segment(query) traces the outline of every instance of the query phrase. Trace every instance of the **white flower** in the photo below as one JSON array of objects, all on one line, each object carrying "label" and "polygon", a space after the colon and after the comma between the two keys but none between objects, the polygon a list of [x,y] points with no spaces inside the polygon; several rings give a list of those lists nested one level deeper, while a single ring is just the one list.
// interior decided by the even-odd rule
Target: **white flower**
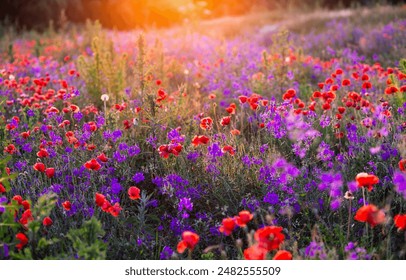
[{"label": "white flower", "polygon": [[353,200],[354,199],[354,195],[349,191],[348,190],[345,194],[344,198],[348,200]]},{"label": "white flower", "polygon": [[103,94],[102,96],[101,94],[101,100],[105,102],[109,100],[109,96],[107,94]]}]

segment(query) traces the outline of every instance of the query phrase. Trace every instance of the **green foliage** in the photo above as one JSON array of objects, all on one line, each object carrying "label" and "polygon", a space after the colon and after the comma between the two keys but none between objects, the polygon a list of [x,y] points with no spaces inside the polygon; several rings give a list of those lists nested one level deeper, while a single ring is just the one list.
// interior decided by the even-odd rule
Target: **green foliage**
[{"label": "green foliage", "polygon": [[100,260],[106,258],[106,251],[107,245],[100,238],[104,236],[105,232],[102,228],[101,224],[94,216],[91,220],[84,222],[82,227],[78,229],[71,229],[67,236],[72,243],[74,249],[77,253],[80,258],[88,260]]},{"label": "green foliage", "polygon": [[214,260],[215,258],[215,256],[213,252],[207,252],[209,253],[202,254],[201,257],[202,260]]},{"label": "green foliage", "polygon": [[406,58],[402,58],[404,59],[401,59],[399,63],[400,69],[404,75],[405,73],[406,75]]},{"label": "green foliage", "polygon": [[[10,255],[15,259],[43,259],[47,257],[51,257],[58,252],[54,250],[50,250],[51,246],[59,242],[59,239],[55,238],[48,239],[42,235],[43,225],[42,227],[42,222],[44,218],[50,216],[51,212],[55,206],[57,199],[57,195],[53,193],[49,193],[40,197],[35,205],[31,209],[33,220],[28,222],[27,226],[25,231],[20,230],[19,232],[23,232],[27,237],[29,241],[29,246],[22,249],[16,252],[11,252]],[[14,224],[10,226],[16,229],[21,227],[18,223],[14,222]],[[14,210],[16,210],[19,208],[13,200]],[[13,235],[14,235],[18,232],[16,231]]]},{"label": "green foliage", "polygon": [[103,37],[94,37],[91,44],[92,56],[90,57],[80,56],[77,61],[78,68],[86,84],[86,89],[93,104],[100,108],[102,108],[103,103],[100,98],[102,94],[108,94],[111,102],[115,103],[122,102],[124,98],[123,91],[126,86],[126,67],[127,55],[124,54],[117,58],[114,51],[113,42]]},{"label": "green foliage", "polygon": [[16,178],[18,174],[17,173],[13,173],[9,175],[8,174],[6,169],[7,165],[7,163],[11,160],[11,156],[10,155],[0,160],[0,170],[1,174],[0,183],[5,187],[6,191],[9,191],[10,189],[10,180],[12,180]]}]

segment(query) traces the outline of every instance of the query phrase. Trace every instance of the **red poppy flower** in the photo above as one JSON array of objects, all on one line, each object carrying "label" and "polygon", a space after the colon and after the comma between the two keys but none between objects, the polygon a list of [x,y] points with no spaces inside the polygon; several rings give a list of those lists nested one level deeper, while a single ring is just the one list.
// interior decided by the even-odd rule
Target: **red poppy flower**
[{"label": "red poppy flower", "polygon": [[[269,101],[264,99],[260,101],[261,106],[266,107],[269,103]],[[299,107],[301,108],[305,107],[304,106],[304,103],[301,103],[299,104],[303,104],[303,106],[300,105]]]},{"label": "red poppy flower", "polygon": [[25,246],[28,244],[28,240],[27,236],[23,233],[18,233],[16,236],[16,237],[20,242],[20,243],[16,245],[16,247],[19,251],[20,250]]},{"label": "red poppy flower", "polygon": [[133,123],[128,120],[124,120],[123,122],[124,128],[125,129],[127,130],[131,128],[132,124]]},{"label": "red poppy flower", "polygon": [[173,144],[169,144],[168,147],[168,151],[173,154],[173,155],[178,156],[180,152],[181,152],[183,147],[182,146],[181,144],[177,143]]},{"label": "red poppy flower", "polygon": [[236,221],[236,224],[240,227],[245,227],[247,223],[251,221],[253,219],[253,215],[248,211],[246,210],[244,210],[239,212],[239,216],[237,216],[235,217]]},{"label": "red poppy flower", "polygon": [[394,219],[395,224],[399,231],[400,230],[406,230],[406,214],[399,214],[395,216]]},{"label": "red poppy flower", "polygon": [[107,212],[109,212],[111,207],[112,207],[111,203],[105,199],[103,202],[103,204],[101,206],[102,211]]},{"label": "red poppy flower", "polygon": [[119,204],[120,203],[115,203],[114,205],[109,208],[109,212],[112,216],[117,217],[122,209]]},{"label": "red poppy flower", "polygon": [[292,260],[292,255],[289,251],[283,250],[279,250],[275,255],[273,258],[273,260]]},{"label": "red poppy flower", "polygon": [[283,233],[282,232],[283,228],[282,227],[274,226],[266,226],[266,227],[259,229],[255,232],[254,237],[257,242],[259,242],[259,246],[264,248],[269,251],[274,250],[279,248],[280,244],[284,241],[285,237]]},{"label": "red poppy flower", "polygon": [[192,144],[195,146],[199,146],[200,144],[204,144],[204,145],[208,144],[208,143],[210,140],[210,138],[204,135],[199,135],[201,136],[194,136],[194,138],[192,140]]},{"label": "red poppy flower", "polygon": [[283,100],[287,100],[291,99],[296,96],[296,90],[294,89],[288,89],[283,95]]},{"label": "red poppy flower", "polygon": [[16,127],[16,126],[11,124],[7,124],[6,127],[6,129],[10,131],[15,129]]},{"label": "red poppy flower", "polygon": [[256,244],[244,250],[244,258],[247,260],[265,260],[268,252],[266,249]]},{"label": "red poppy flower", "polygon": [[53,168],[46,168],[45,173],[48,178],[50,178],[54,177],[55,171],[55,169]]},{"label": "red poppy flower", "polygon": [[102,207],[106,199],[105,200],[105,196],[99,193],[96,193],[95,195],[95,199],[96,205],[99,205],[97,206]]},{"label": "red poppy flower", "polygon": [[93,132],[97,130],[97,126],[95,122],[88,122],[89,128],[90,126],[90,131]]},{"label": "red poppy flower", "polygon": [[86,162],[84,166],[86,166],[84,167],[90,170],[94,170],[96,171],[100,169],[101,167],[101,166],[96,159],[91,159],[91,160]]},{"label": "red poppy flower", "polygon": [[18,204],[21,205],[23,201],[22,197],[19,195],[15,195],[12,199],[12,200],[17,201]]},{"label": "red poppy flower", "polygon": [[6,191],[6,190],[3,184],[1,182],[0,185],[0,194],[7,192]]},{"label": "red poppy flower", "polygon": [[209,94],[208,98],[211,99],[215,99],[216,97],[216,95],[212,93],[210,94]]},{"label": "red poppy flower", "polygon": [[70,211],[71,209],[71,202],[70,201],[66,201],[62,203],[63,208],[67,211]]},{"label": "red poppy flower", "polygon": [[400,90],[395,86],[389,86],[391,87],[387,87],[385,90],[385,94],[390,95],[398,92]]},{"label": "red poppy flower", "polygon": [[130,199],[132,200],[136,200],[140,198],[140,189],[134,186],[133,186],[129,188],[128,193]]},{"label": "red poppy flower", "polygon": [[38,153],[37,151],[37,156],[41,158],[45,158],[49,156],[49,154],[47,150],[45,149],[40,149]]},{"label": "red poppy flower", "polygon": [[240,103],[243,104],[247,102],[248,98],[247,96],[242,95],[238,97]]},{"label": "red poppy flower", "polygon": [[228,218],[224,218],[222,221],[222,226],[219,227],[219,231],[227,236],[230,235],[235,228],[236,226],[236,222],[234,218],[230,218],[230,217]]},{"label": "red poppy flower", "polygon": [[200,123],[200,127],[205,130],[211,130],[213,122],[213,120],[209,117],[204,117],[206,118],[202,118]]},{"label": "red poppy flower", "polygon": [[354,218],[356,220],[360,222],[367,222],[371,227],[375,227],[376,225],[381,224],[385,222],[385,213],[381,210],[378,209],[375,205],[371,204],[363,206],[357,211],[357,212]]},{"label": "red poppy flower", "polygon": [[347,86],[351,85],[351,81],[348,79],[344,79],[342,82],[342,86]]},{"label": "red poppy flower", "polygon": [[372,88],[372,84],[369,82],[365,82],[364,84],[363,82],[362,88],[364,89],[368,89]]},{"label": "red poppy flower", "polygon": [[30,209],[28,209],[24,211],[19,221],[22,225],[27,225],[29,221],[30,222],[34,220],[34,219],[32,215],[32,213]]},{"label": "red poppy flower", "polygon": [[103,153],[99,155],[98,154],[97,159],[98,159],[102,162],[104,162],[104,163],[108,161],[108,159],[104,153]]},{"label": "red poppy flower", "polygon": [[331,107],[332,106],[328,103],[324,103],[322,106],[323,110],[329,110]]},{"label": "red poppy flower", "polygon": [[11,154],[13,154],[17,151],[14,145],[13,144],[9,144],[8,146],[4,148],[4,152]]},{"label": "red poppy flower", "polygon": [[258,103],[254,102],[250,102],[249,104],[251,109],[254,111],[258,108],[259,104],[258,106]]},{"label": "red poppy flower", "polygon": [[231,155],[233,156],[235,153],[235,151],[233,147],[228,145],[227,145],[223,147],[222,150],[223,153],[227,153],[227,152]]},{"label": "red poppy flower", "polygon": [[200,238],[199,235],[190,231],[184,231],[182,234],[182,241],[179,242],[177,246],[177,249],[178,253],[182,254],[186,249],[188,249],[192,252],[199,241]]},{"label": "red poppy flower", "polygon": [[23,205],[24,210],[26,210],[30,209],[30,205],[31,206],[29,201],[27,200],[25,200],[21,202],[22,207]]},{"label": "red poppy flower", "polygon": [[53,223],[52,219],[49,217],[45,217],[43,220],[43,225],[46,226],[51,226]]},{"label": "red poppy flower", "polygon": [[240,130],[236,129],[232,129],[231,131],[230,129],[230,133],[235,136],[241,135],[240,134]]},{"label": "red poppy flower", "polygon": [[30,131],[26,131],[28,132],[23,132],[19,135],[24,139],[27,139],[30,135]]},{"label": "red poppy flower", "polygon": [[38,171],[43,173],[43,171],[44,173],[46,168],[44,164],[39,162],[39,163],[34,164],[33,168]]},{"label": "red poppy flower", "polygon": [[401,159],[398,164],[399,165],[399,169],[402,171],[406,171],[406,159]]},{"label": "red poppy flower", "polygon": [[158,103],[162,101],[167,98],[168,95],[167,94],[163,89],[159,89],[157,93],[158,97],[156,100]]},{"label": "red poppy flower", "polygon": [[158,147],[158,152],[160,156],[164,158],[168,158],[170,154],[170,152],[168,150],[168,145],[162,145]]},{"label": "red poppy flower", "polygon": [[235,114],[236,110],[236,109],[237,108],[233,107],[230,106],[226,108],[227,113],[231,114]]},{"label": "red poppy flower", "polygon": [[176,156],[178,156],[180,152],[181,152],[183,148],[181,144],[177,143],[173,144],[165,145],[161,145],[158,149],[158,152],[160,156],[164,158],[168,158],[170,154],[172,154]]},{"label": "red poppy flower", "polygon": [[338,110],[340,114],[343,114],[345,112],[346,108],[344,107],[338,107]]},{"label": "red poppy flower", "polygon": [[371,174],[365,173],[359,173],[356,177],[356,182],[358,187],[366,187],[370,192],[373,188],[373,185],[379,183],[379,178],[376,176]]},{"label": "red poppy flower", "polygon": [[73,104],[69,106],[73,113],[75,113],[79,112],[80,108],[79,110],[79,107]]},{"label": "red poppy flower", "polygon": [[224,117],[220,120],[220,124],[223,126],[226,126],[230,124],[231,118],[232,117],[226,116],[228,117]]}]

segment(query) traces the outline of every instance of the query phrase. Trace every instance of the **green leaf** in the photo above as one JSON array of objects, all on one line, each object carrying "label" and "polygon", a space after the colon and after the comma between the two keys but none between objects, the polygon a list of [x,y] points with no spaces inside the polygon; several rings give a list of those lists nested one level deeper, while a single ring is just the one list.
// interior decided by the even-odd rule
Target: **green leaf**
[{"label": "green leaf", "polygon": [[403,74],[406,74],[406,59],[401,59],[399,63],[399,65],[400,69]]},{"label": "green leaf", "polygon": [[77,253],[79,257],[88,260],[96,260],[105,259],[106,257],[107,244],[99,239],[106,234],[102,228],[101,224],[94,216],[91,220],[84,222],[81,228],[77,229],[71,229],[67,235],[67,237],[73,242],[73,247]]}]

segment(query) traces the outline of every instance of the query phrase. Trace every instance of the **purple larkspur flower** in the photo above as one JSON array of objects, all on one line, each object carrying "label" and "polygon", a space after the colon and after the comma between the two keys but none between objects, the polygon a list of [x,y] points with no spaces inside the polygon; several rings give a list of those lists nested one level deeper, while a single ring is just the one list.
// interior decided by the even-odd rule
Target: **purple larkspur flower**
[{"label": "purple larkspur flower", "polygon": [[279,198],[278,194],[269,192],[264,198],[263,201],[268,203],[272,205],[278,204],[279,202]]},{"label": "purple larkspur flower", "polygon": [[127,143],[123,142],[118,145],[118,149],[121,151],[127,150],[128,148],[128,147]]},{"label": "purple larkspur flower", "polygon": [[193,151],[187,154],[187,159],[192,162],[195,163],[200,156],[200,153],[197,151]]},{"label": "purple larkspur flower", "polygon": [[339,198],[337,198],[333,200],[330,203],[330,207],[332,211],[334,211],[338,210],[341,205],[342,200]]},{"label": "purple larkspur flower", "polygon": [[159,200],[153,199],[149,201],[148,202],[146,206],[147,207],[151,207],[155,208],[158,207],[159,202],[157,201]]},{"label": "purple larkspur flower", "polygon": [[14,167],[20,171],[22,171],[24,167],[28,166],[27,165],[27,162],[23,161],[17,161],[14,166],[16,166]]},{"label": "purple larkspur flower", "polygon": [[320,119],[320,125],[323,129],[324,128],[330,125],[331,121],[331,118],[330,117],[326,115],[322,115]]},{"label": "purple larkspur flower", "polygon": [[268,144],[265,144],[261,145],[261,146],[259,150],[261,154],[262,152],[262,154],[266,152],[269,148],[269,145]]},{"label": "purple larkspur flower", "polygon": [[183,211],[181,210],[192,211],[193,209],[193,203],[192,203],[190,198],[188,198],[184,197],[179,200],[178,209],[179,212]]},{"label": "purple larkspur flower", "polygon": [[78,122],[79,122],[81,121],[83,117],[83,112],[82,114],[79,110],[79,112],[73,114],[74,119]]},{"label": "purple larkspur flower", "polygon": [[335,152],[330,149],[330,145],[329,145],[323,141],[319,144],[317,158],[324,162],[329,161],[331,161],[334,156]]},{"label": "purple larkspur flower", "polygon": [[123,134],[121,130],[115,130],[114,132],[113,130],[112,137],[113,141],[115,142],[120,138],[121,138]]},{"label": "purple larkspur flower", "polygon": [[119,163],[123,162],[127,159],[125,155],[121,154],[120,151],[115,151],[113,154],[114,161],[115,160]]},{"label": "purple larkspur flower", "polygon": [[28,117],[32,117],[35,116],[35,112],[33,110],[29,109],[28,108],[27,112],[26,112]]},{"label": "purple larkspur flower", "polygon": [[180,133],[178,129],[172,129],[172,130],[168,132],[167,137],[172,143],[183,143],[185,139],[185,136],[180,134]]},{"label": "purple larkspur flower", "polygon": [[393,181],[396,191],[404,197],[405,200],[406,198],[406,173],[404,172],[396,171],[394,174]]},{"label": "purple larkspur flower", "polygon": [[222,157],[223,155],[223,153],[220,146],[218,142],[213,142],[212,144],[208,146],[208,155],[210,159],[214,162],[216,161],[218,157]]},{"label": "purple larkspur flower", "polygon": [[113,194],[119,194],[123,189],[123,188],[119,182],[117,178],[113,178],[111,181],[110,186],[111,186],[111,190]]},{"label": "purple larkspur flower", "polygon": [[63,188],[63,185],[57,184],[53,184],[55,185],[51,185],[49,189],[53,192],[57,194],[59,194]]},{"label": "purple larkspur flower", "polygon": [[127,151],[128,155],[131,157],[138,155],[141,151],[141,150],[138,145],[132,145],[134,146],[130,146]]},{"label": "purple larkspur flower", "polygon": [[327,254],[324,247],[324,244],[320,242],[320,243],[313,241],[305,248],[304,254],[305,256],[306,257],[310,259],[320,259],[322,260],[327,258]]},{"label": "purple larkspur flower", "polygon": [[132,179],[136,184],[141,182],[144,181],[145,178],[143,173],[141,172],[137,172],[132,178]]},{"label": "purple larkspur flower", "polygon": [[157,148],[157,144],[156,143],[157,141],[157,137],[155,137],[152,135],[150,135],[146,140],[146,142],[150,145],[155,149]]},{"label": "purple larkspur flower", "polygon": [[30,153],[34,150],[33,149],[30,143],[27,143],[22,146],[22,150],[28,153]]},{"label": "purple larkspur flower", "polygon": [[171,258],[174,252],[170,247],[166,246],[165,245],[160,254],[160,259],[162,260],[166,260]]},{"label": "purple larkspur flower", "polygon": [[112,131],[107,130],[103,132],[103,138],[106,140],[112,139],[113,137],[112,133],[110,132]]},{"label": "purple larkspur flower", "polygon": [[8,200],[7,197],[3,196],[1,197],[0,198],[0,213],[3,213],[5,211],[5,207],[3,206],[6,202],[7,203]]},{"label": "purple larkspur flower", "polygon": [[248,169],[251,165],[251,159],[248,155],[244,155],[241,159],[241,160],[246,167],[247,165]]},{"label": "purple larkspur flower", "polygon": [[97,127],[101,127],[105,125],[105,120],[104,116],[101,115],[97,116],[96,121],[96,123]]}]

